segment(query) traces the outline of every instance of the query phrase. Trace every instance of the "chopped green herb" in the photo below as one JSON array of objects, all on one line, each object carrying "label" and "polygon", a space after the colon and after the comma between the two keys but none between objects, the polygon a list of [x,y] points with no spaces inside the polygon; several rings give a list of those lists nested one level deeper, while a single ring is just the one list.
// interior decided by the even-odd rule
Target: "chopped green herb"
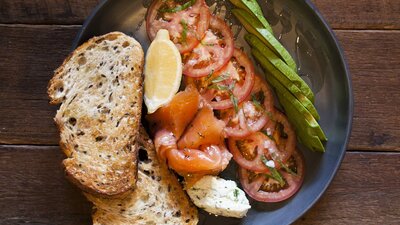
[{"label": "chopped green herb", "polygon": [[238,100],[231,91],[230,94],[230,98],[232,103],[233,103],[236,114],[237,113],[239,109],[238,108]]},{"label": "chopped green herb", "polygon": [[223,74],[222,74],[218,76],[212,80],[210,81],[213,83],[218,83],[226,80],[230,77],[229,74],[230,73],[225,73]]},{"label": "chopped green herb", "polygon": [[158,11],[164,13],[166,13],[164,12],[169,13],[175,13],[186,9],[192,6],[197,1],[195,0],[190,0],[181,5],[179,5],[174,8],[163,8]]},{"label": "chopped green herb", "polygon": [[278,160],[279,163],[282,168],[284,168],[284,170],[292,175],[297,176],[297,174],[286,165],[280,160]]},{"label": "chopped green herb", "polygon": [[270,177],[275,180],[278,181],[281,186],[283,186],[285,183],[285,181],[277,169],[273,167],[269,167],[267,164],[268,160],[263,156],[261,158],[262,161],[265,165],[270,171],[271,172]]},{"label": "chopped green herb", "polygon": [[229,91],[229,87],[225,85],[215,84],[208,86],[209,89],[213,89],[221,91]]},{"label": "chopped green herb", "polygon": [[234,189],[233,195],[234,195],[236,202],[238,200],[239,192],[239,190],[238,189]]},{"label": "chopped green herb", "polygon": [[263,110],[263,107],[262,107],[260,102],[257,98],[255,94],[252,94],[251,97],[253,104],[259,109]]},{"label": "chopped green herb", "polygon": [[188,26],[186,22],[185,20],[184,22],[183,18],[180,22],[180,25],[181,23],[183,29],[182,32],[181,37],[181,41],[184,43],[186,43],[187,37]]},{"label": "chopped green herb", "polygon": [[207,81],[213,76],[214,72],[214,70],[210,70],[212,71],[207,75],[206,80]]},{"label": "chopped green herb", "polygon": [[211,81],[213,84],[207,87],[209,89],[213,89],[221,91],[228,91],[230,98],[231,102],[233,103],[236,114],[238,111],[238,101],[237,97],[233,94],[233,91],[235,86],[235,82],[233,82],[228,85],[222,85],[217,83],[221,82],[229,77],[229,74],[227,73],[219,76]]}]

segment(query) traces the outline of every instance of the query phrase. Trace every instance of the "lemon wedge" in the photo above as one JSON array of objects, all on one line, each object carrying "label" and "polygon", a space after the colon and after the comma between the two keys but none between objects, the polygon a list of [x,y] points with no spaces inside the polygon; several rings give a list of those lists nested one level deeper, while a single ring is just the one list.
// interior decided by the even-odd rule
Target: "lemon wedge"
[{"label": "lemon wedge", "polygon": [[144,101],[147,107],[149,114],[154,113],[159,108],[169,103],[172,99],[179,89],[182,77],[182,60],[179,51],[172,41],[170,41],[168,30],[160,29],[147,51],[146,60],[144,71],[145,78],[144,79]]}]

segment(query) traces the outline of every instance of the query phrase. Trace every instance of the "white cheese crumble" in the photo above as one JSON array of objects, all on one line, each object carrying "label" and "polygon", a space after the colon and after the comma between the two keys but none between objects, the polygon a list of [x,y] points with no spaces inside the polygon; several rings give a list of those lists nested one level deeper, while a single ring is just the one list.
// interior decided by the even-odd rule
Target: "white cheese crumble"
[{"label": "white cheese crumble", "polygon": [[187,192],[193,202],[197,207],[201,208],[210,213],[227,217],[232,217],[241,218],[245,216],[247,212],[251,207],[247,198],[242,190],[238,188],[235,182],[230,180],[225,180],[221,178],[214,176],[205,176],[195,183]]},{"label": "white cheese crumble", "polygon": [[275,164],[273,160],[270,160],[266,162],[266,166],[270,167],[275,168]]}]

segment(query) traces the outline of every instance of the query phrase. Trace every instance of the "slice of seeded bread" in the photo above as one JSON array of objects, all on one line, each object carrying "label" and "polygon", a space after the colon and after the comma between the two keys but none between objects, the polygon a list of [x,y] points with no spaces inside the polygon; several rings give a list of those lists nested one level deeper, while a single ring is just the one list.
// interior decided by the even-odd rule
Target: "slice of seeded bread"
[{"label": "slice of seeded bread", "polygon": [[136,190],[123,199],[111,199],[101,198],[87,194],[87,198],[94,203],[93,224],[98,225],[157,225],[198,224],[198,215],[197,210],[191,203],[182,188],[176,177],[167,167],[165,163],[160,163],[157,158],[156,151],[152,142],[144,130],[144,128],[140,128],[140,136],[136,139],[139,146],[138,178]]},{"label": "slice of seeded bread", "polygon": [[56,71],[48,86],[48,93],[51,104],[61,104],[54,119],[60,131],[60,146],[68,158],[63,161],[67,177],[84,191],[94,194],[111,197],[120,196],[129,192],[135,187],[137,172],[136,149],[132,147],[131,140],[135,140],[138,134],[141,115],[143,77],[142,73],[144,54],[141,45],[134,39],[120,32],[113,32],[98,37],[94,37],[76,49],[63,63]]}]

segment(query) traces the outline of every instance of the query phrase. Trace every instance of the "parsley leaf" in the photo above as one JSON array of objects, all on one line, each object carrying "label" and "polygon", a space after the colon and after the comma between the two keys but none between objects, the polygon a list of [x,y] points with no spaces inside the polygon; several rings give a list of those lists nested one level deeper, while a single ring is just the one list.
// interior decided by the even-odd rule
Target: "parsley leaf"
[{"label": "parsley leaf", "polygon": [[213,76],[214,72],[214,70],[210,70],[212,71],[207,75],[206,80],[207,81]]},{"label": "parsley leaf", "polygon": [[218,83],[226,80],[230,77],[229,74],[230,73],[225,73],[223,74],[222,74],[218,76],[212,80],[210,81],[213,83]]},{"label": "parsley leaf", "polygon": [[163,8],[159,10],[159,12],[163,13],[167,12],[165,13],[174,13],[185,10],[186,9],[192,6],[197,1],[195,0],[190,0],[181,5],[179,5],[174,8]]},{"label": "parsley leaf", "polygon": [[181,23],[183,29],[182,32],[181,37],[181,41],[184,43],[186,43],[187,37],[188,26],[185,20],[182,19],[180,22],[180,25]]},{"label": "parsley leaf", "polygon": [[233,195],[234,195],[236,202],[238,200],[239,192],[239,190],[238,189],[234,189]]},{"label": "parsley leaf", "polygon": [[284,168],[285,171],[294,176],[297,176],[297,174],[286,165],[280,160],[278,160],[279,163],[282,168]]},{"label": "parsley leaf", "polygon": [[262,107],[260,102],[257,98],[255,94],[251,94],[251,99],[254,105],[259,109],[263,109],[263,107]]},{"label": "parsley leaf", "polygon": [[231,91],[230,94],[230,98],[232,103],[233,103],[236,114],[237,113],[239,109],[238,108],[238,100]]},{"label": "parsley leaf", "polygon": [[229,87],[225,85],[215,84],[208,86],[209,89],[213,89],[221,91],[229,91]]},{"label": "parsley leaf", "polygon": [[264,157],[266,156],[262,156],[261,159],[262,161],[269,170],[271,173],[270,175],[272,179],[273,179],[279,182],[280,185],[283,186],[285,185],[285,181],[277,169],[273,167],[269,167],[267,164],[268,160]]}]

